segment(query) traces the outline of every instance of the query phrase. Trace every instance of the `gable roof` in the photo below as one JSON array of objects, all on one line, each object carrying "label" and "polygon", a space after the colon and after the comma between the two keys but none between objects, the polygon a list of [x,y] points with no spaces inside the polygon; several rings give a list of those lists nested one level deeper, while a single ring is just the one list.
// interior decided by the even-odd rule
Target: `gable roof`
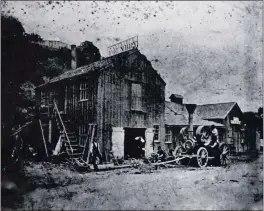
[{"label": "gable roof", "polygon": [[237,103],[235,102],[227,102],[225,103],[207,104],[202,105],[198,105],[195,111],[195,113],[199,116],[204,119],[224,119]]},{"label": "gable roof", "polygon": [[[189,122],[189,115],[187,110],[185,107],[185,105],[178,104],[171,102],[166,101],[165,104],[165,124],[167,125],[174,126],[178,126],[182,127],[184,126],[188,126]],[[213,124],[218,127],[224,127],[224,125],[219,123],[213,122],[215,121],[210,121],[202,119],[201,117],[195,114],[193,116],[193,125],[196,126],[210,126]]]},{"label": "gable roof", "polygon": [[[129,64],[133,63],[134,59],[134,58],[138,58],[140,57],[150,64],[153,70],[154,70],[150,63],[144,55],[140,53],[138,49],[133,49],[114,55],[110,57],[104,58],[98,61],[92,63],[88,65],[76,68],[77,69],[69,70],[67,71],[58,76],[53,78],[47,82],[39,86],[39,87],[56,82],[67,79],[86,74],[93,72],[100,72],[116,65],[120,65],[121,60],[125,61],[126,65],[130,65],[126,63],[131,63]],[[166,84],[159,74],[157,73],[158,76],[163,83]]]}]

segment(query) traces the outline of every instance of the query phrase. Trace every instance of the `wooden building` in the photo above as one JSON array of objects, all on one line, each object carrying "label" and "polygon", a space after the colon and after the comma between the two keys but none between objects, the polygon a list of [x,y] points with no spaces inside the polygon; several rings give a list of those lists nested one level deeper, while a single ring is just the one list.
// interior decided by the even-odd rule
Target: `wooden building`
[{"label": "wooden building", "polygon": [[[165,82],[152,66],[145,56],[140,53],[136,48],[101,60],[82,67],[77,67],[77,62],[76,52],[73,47],[73,54],[72,69],[52,79],[48,82],[36,88],[37,100],[43,108],[53,104],[54,99],[58,107],[59,113],[64,116],[63,121],[70,122],[70,129],[67,129],[68,133],[74,134],[75,138],[78,142],[79,147],[83,147],[86,139],[89,124],[96,124],[97,126],[95,137],[98,141],[104,160],[109,161],[111,153],[118,157],[137,157],[137,143],[134,138],[141,135],[146,141],[146,155],[148,155],[154,150],[153,137],[157,139],[164,136],[165,90]],[[57,142],[58,136],[52,131],[52,141]],[[50,122],[54,122],[50,115]]]},{"label": "wooden building", "polygon": [[[247,146],[246,141],[244,138],[243,121],[243,114],[241,110],[236,102],[230,102],[226,103],[221,103],[211,104],[197,105],[197,106],[194,112],[193,124],[194,126],[194,132],[199,125],[208,126],[215,125],[219,132],[219,137],[220,141],[224,141],[228,143],[230,147],[233,152],[240,152],[245,151]],[[165,117],[165,143],[167,143],[168,148],[174,148],[179,142],[180,137],[179,132],[181,128],[188,126],[188,112],[183,103],[183,97],[179,95],[173,94],[170,96],[171,102],[166,102]]]},{"label": "wooden building", "polygon": [[196,113],[197,115],[206,120],[208,120],[223,124],[225,127],[225,133],[224,131],[223,139],[230,145],[231,151],[236,153],[238,152],[242,152],[246,150],[247,144],[245,138],[245,133],[243,125],[243,113],[240,108],[236,102],[225,102],[227,103],[206,104],[197,106]]},{"label": "wooden building", "polygon": [[[189,128],[189,115],[187,110],[185,106],[185,104],[183,104],[183,98],[181,95],[173,94],[169,97],[171,101],[166,101],[165,104],[165,138],[166,152],[170,149],[174,149],[179,145],[182,138],[180,134],[180,130],[185,127]],[[223,124],[214,122],[212,121],[205,120],[203,119],[194,112],[193,119],[193,126],[194,136],[196,129],[200,126],[207,126],[209,127],[214,124],[218,130],[220,139],[222,139],[225,130]]]}]

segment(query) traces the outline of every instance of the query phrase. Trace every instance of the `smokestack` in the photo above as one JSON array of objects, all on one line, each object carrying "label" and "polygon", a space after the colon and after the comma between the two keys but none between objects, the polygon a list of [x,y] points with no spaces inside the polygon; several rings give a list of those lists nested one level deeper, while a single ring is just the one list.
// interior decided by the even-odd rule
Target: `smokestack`
[{"label": "smokestack", "polygon": [[193,114],[195,110],[197,105],[195,104],[185,104],[187,110],[189,114],[189,125],[188,132],[190,137],[193,137]]},{"label": "smokestack", "polygon": [[77,56],[76,45],[71,45],[71,54],[72,58],[71,63],[71,67],[72,69],[76,69],[77,67]]}]

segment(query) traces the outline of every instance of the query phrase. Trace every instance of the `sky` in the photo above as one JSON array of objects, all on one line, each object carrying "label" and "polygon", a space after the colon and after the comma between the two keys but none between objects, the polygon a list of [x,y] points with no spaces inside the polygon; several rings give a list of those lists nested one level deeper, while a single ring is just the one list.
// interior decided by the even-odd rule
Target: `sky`
[{"label": "sky", "polygon": [[96,1],[38,1],[7,1],[2,8],[3,12],[18,18],[28,33],[37,33],[44,39],[54,39],[77,45],[86,40],[90,41],[99,48],[102,56],[107,57],[107,47],[130,37],[138,35],[139,45],[139,50],[151,61],[152,65],[162,77],[166,83],[166,100],[172,93],[183,95],[185,103],[193,103],[202,104],[224,102],[237,102],[242,111],[255,111],[263,105],[262,56],[263,45],[262,28],[263,23],[262,14],[262,1],[180,1]]}]

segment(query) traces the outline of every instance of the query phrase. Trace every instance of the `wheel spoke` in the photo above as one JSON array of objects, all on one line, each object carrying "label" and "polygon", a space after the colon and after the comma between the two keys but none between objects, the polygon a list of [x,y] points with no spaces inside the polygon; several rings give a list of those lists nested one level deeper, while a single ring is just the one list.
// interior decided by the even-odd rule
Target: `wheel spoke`
[{"label": "wheel spoke", "polygon": [[221,160],[221,164],[225,166],[229,163],[229,152],[230,154],[229,147],[227,146],[223,146],[223,148],[222,153],[220,158]]}]

